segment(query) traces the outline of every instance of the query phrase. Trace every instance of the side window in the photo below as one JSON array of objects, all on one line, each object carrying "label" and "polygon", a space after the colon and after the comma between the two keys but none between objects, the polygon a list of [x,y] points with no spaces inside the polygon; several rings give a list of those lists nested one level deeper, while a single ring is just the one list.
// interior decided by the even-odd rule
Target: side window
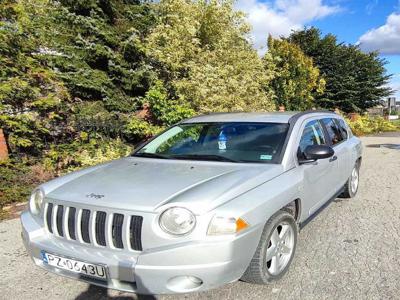
[{"label": "side window", "polygon": [[326,142],[324,136],[322,127],[318,120],[314,120],[307,123],[304,129],[299,145],[299,149],[300,154],[304,152],[305,148],[310,145],[321,145],[326,144]]},{"label": "side window", "polygon": [[344,140],[347,140],[348,136],[348,127],[344,120],[340,119],[336,119],[337,123],[339,127],[339,129],[341,132]]},{"label": "side window", "polygon": [[343,138],[342,133],[339,128],[337,124],[334,120],[333,118],[326,118],[322,119],[322,121],[324,124],[327,130],[330,142],[333,144],[331,145],[335,145],[339,143],[344,140],[344,136]]}]

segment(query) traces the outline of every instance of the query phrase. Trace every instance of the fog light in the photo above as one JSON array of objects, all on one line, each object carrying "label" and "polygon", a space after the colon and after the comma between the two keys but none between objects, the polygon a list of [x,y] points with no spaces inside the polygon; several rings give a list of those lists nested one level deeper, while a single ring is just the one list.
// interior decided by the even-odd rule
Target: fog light
[{"label": "fog light", "polygon": [[169,280],[167,284],[167,288],[175,292],[187,292],[192,291],[199,288],[203,283],[203,282],[200,278],[193,276],[189,276],[185,275],[187,276],[180,276],[174,277]]}]

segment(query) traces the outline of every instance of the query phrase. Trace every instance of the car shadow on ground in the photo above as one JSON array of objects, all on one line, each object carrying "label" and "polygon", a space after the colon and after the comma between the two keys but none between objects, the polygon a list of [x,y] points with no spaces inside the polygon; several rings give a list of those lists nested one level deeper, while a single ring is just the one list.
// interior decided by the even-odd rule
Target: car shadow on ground
[{"label": "car shadow on ground", "polygon": [[93,285],[89,285],[88,289],[76,297],[75,300],[103,300],[107,299],[114,300],[154,300],[158,299],[156,297],[152,295],[124,294],[114,296],[110,295],[107,288],[97,286]]}]

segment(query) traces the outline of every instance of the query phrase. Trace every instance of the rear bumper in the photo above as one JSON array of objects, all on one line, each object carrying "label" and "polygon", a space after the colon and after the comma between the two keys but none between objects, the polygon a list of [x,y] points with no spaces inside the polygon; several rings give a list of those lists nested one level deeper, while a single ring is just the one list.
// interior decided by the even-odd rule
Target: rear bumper
[{"label": "rear bumper", "polygon": [[[253,255],[263,228],[254,228],[238,236],[210,241],[197,241],[175,244],[171,246],[148,250],[136,253],[75,244],[48,234],[28,211],[21,215],[22,229],[22,236],[26,249],[36,265],[54,273],[109,288],[142,294],[168,294],[207,290],[239,279],[246,269]],[[108,281],[103,281],[94,279],[52,267],[43,262],[41,251],[45,251],[67,257],[98,264],[106,265],[108,269]]]}]

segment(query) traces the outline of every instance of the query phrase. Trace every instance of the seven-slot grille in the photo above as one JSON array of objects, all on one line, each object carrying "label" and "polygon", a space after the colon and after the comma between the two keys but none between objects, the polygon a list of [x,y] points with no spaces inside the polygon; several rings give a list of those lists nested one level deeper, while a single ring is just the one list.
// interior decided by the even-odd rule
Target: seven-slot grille
[{"label": "seven-slot grille", "polygon": [[83,243],[92,244],[98,246],[108,247],[120,249],[126,249],[138,251],[142,251],[141,232],[143,220],[143,216],[127,215],[116,213],[108,213],[104,211],[95,211],[87,209],[77,209],[77,208],[54,204],[50,202],[46,204],[44,217],[47,228],[49,232],[58,236]]}]

